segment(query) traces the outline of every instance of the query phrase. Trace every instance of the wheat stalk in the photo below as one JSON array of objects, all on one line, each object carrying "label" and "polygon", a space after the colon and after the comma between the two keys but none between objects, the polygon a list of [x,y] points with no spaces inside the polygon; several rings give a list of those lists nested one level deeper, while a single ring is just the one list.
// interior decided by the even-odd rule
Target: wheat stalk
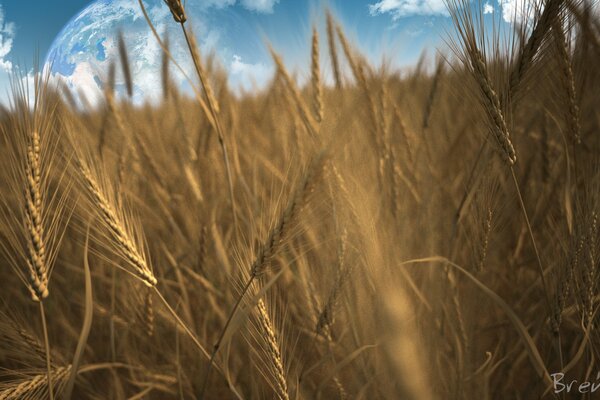
[{"label": "wheat stalk", "polygon": [[232,212],[232,216],[234,220],[234,226],[238,227],[237,216],[237,212],[234,191],[233,177],[232,175],[228,152],[223,129],[218,115],[219,111],[219,105],[213,93],[212,88],[209,83],[200,58],[199,49],[195,41],[194,35],[189,35],[184,25],[185,17],[180,22],[181,28],[189,48],[196,71],[207,99],[208,108],[215,130],[216,130],[220,146],[222,151],[222,155],[227,177]]},{"label": "wheat stalk", "polygon": [[[161,60],[161,80],[163,92],[163,96],[166,101],[168,99],[171,92],[171,83],[169,63],[169,55],[168,51],[163,50]],[[164,42],[165,47],[169,50],[169,38],[170,37],[166,36]]]},{"label": "wheat stalk", "polygon": [[201,391],[201,398],[203,397],[206,390],[211,369],[217,354],[221,347],[223,340],[232,320],[243,301],[250,288],[257,278],[263,274],[271,264],[272,258],[278,251],[282,245],[286,234],[289,230],[291,225],[297,217],[298,212],[305,203],[316,182],[316,179],[322,170],[325,160],[325,156],[322,152],[312,161],[302,180],[296,188],[286,207],[280,215],[276,223],[267,236],[266,240],[262,241],[259,246],[256,257],[250,266],[250,276],[246,281],[221,331],[213,350],[203,382],[203,387]]}]

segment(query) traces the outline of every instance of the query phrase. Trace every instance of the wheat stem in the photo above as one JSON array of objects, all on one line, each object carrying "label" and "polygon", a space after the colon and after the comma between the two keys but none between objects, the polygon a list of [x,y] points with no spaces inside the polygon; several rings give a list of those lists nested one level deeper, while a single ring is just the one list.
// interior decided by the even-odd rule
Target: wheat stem
[{"label": "wheat stem", "polygon": [[519,202],[520,208],[522,212],[534,251],[539,270],[541,280],[544,291],[547,308],[549,315],[551,315],[551,310],[552,310],[548,292],[548,288],[544,274],[544,270],[540,255],[528,215],[519,186],[514,169],[511,165],[510,170],[511,174]]},{"label": "wheat stem", "polygon": [[53,384],[52,379],[51,361],[50,348],[47,327],[45,312],[43,303],[40,299],[39,304],[40,315],[42,324],[44,340],[46,356],[46,364],[47,372],[48,388],[49,396],[50,400],[54,400]]},{"label": "wheat stem", "polygon": [[202,86],[206,95],[209,110],[214,123],[222,153],[223,160],[225,167],[227,178],[234,225],[236,232],[238,228],[238,224],[234,191],[233,180],[228,152],[222,128],[217,114],[218,112],[218,106],[212,94],[212,90],[209,85],[206,78],[199,60],[197,56],[197,50],[192,43],[184,24],[185,20],[179,22],[192,57],[194,65]]}]

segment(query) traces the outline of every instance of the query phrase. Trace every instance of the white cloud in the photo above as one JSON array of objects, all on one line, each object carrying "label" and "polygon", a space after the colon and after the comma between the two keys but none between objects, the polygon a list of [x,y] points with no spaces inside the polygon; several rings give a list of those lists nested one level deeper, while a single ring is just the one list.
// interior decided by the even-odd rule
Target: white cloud
[{"label": "white cloud", "polygon": [[0,3],[0,104],[8,105],[8,98],[10,90],[10,80],[13,69],[13,63],[9,60],[7,58],[12,50],[15,36],[16,28],[14,23],[8,22],[5,19],[5,14],[2,6]]},{"label": "white cloud", "polygon": [[247,90],[253,89],[253,85],[260,88],[265,86],[271,78],[273,73],[273,68],[263,63],[258,63],[252,64],[243,62],[242,58],[238,55],[234,54],[231,62],[229,66],[229,70],[231,74],[230,78],[233,80],[233,86]]},{"label": "white cloud", "polygon": [[279,0],[242,0],[241,2],[244,7],[252,11],[263,13],[273,13],[273,9],[275,4],[279,2]]},{"label": "white cloud", "polygon": [[542,6],[543,0],[497,0],[502,10],[502,15],[505,22],[512,23],[524,23],[531,21],[535,14]]},{"label": "white cloud", "polygon": [[57,86],[61,83],[67,87],[72,89],[75,95],[88,102],[94,106],[100,103],[103,94],[95,79],[99,72],[94,67],[87,62],[82,62],[77,64],[74,71],[71,75],[66,77],[59,74],[53,74],[52,78]]},{"label": "white cloud", "polygon": [[494,12],[494,7],[488,2],[487,1],[484,5],[483,9],[483,13],[486,14],[490,14]]},{"label": "white cloud", "polygon": [[412,37],[417,37],[421,35],[424,31],[423,29],[410,29],[406,31],[407,34]]},{"label": "white cloud", "polygon": [[[248,10],[253,11],[260,13],[272,13],[274,7],[280,0],[240,0],[240,5]],[[206,6],[212,6],[218,8],[222,8],[235,5],[237,2],[237,0],[206,0],[204,4]]]},{"label": "white cloud", "polygon": [[13,42],[15,35],[15,24],[10,22],[5,22],[5,16],[3,8],[0,3],[0,69],[1,69],[7,72],[12,70],[12,65],[11,61],[4,59],[11,51],[13,46]]},{"label": "white cloud", "polygon": [[223,8],[225,7],[234,5],[236,2],[236,0],[208,0],[203,4],[206,6],[213,6],[217,8]]},{"label": "white cloud", "polygon": [[388,13],[392,15],[393,21],[403,17],[411,15],[448,15],[444,0],[382,0],[369,6],[369,11],[372,16]]}]

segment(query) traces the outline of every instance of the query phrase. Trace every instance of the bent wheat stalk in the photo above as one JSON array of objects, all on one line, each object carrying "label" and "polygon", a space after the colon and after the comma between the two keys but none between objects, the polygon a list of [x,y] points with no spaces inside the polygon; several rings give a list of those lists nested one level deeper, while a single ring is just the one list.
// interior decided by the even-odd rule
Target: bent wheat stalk
[{"label": "bent wheat stalk", "polygon": [[233,179],[228,152],[223,130],[218,116],[219,110],[218,102],[215,98],[206,73],[202,65],[199,55],[199,49],[195,41],[194,35],[190,35],[187,30],[185,24],[187,20],[184,7],[180,0],[164,0],[169,8],[175,21],[180,24],[184,36],[197,74],[206,97],[206,103],[208,106],[209,116],[217,134],[220,147],[222,151],[222,155],[227,177],[234,226],[237,232],[238,226],[236,205],[234,193]]},{"label": "bent wheat stalk", "polygon": [[511,140],[508,127],[499,97],[493,85],[484,54],[480,48],[479,43],[485,43],[484,36],[484,29],[481,21],[472,15],[471,6],[466,0],[448,0],[448,7],[454,24],[457,29],[459,44],[455,46],[455,50],[477,83],[481,97],[481,102],[488,116],[489,129],[493,136],[497,145],[497,150],[509,169],[529,236],[531,241],[545,295],[547,311],[550,316],[552,308],[549,295],[549,291],[544,274],[544,270],[537,244],[514,170],[514,165],[518,159]]},{"label": "bent wheat stalk", "polygon": [[[77,155],[76,162],[85,187],[94,205],[98,210],[102,221],[116,245],[118,254],[129,264],[129,269],[121,268],[126,272],[130,274],[145,284],[148,288],[153,289],[176,322],[181,327],[204,356],[208,359],[210,355],[194,333],[171,306],[156,286],[158,282],[148,261],[139,235],[135,235],[131,228],[132,224],[128,221],[125,213],[117,211],[113,204],[122,204],[122,201],[114,197],[119,195],[111,196],[108,191],[97,176],[97,172],[88,165],[81,156]],[[224,375],[231,390],[237,397],[242,398],[219,365],[217,370]]]},{"label": "bent wheat stalk", "polygon": [[291,224],[295,221],[298,212],[305,202],[308,195],[312,190],[317,175],[321,172],[325,158],[322,153],[314,159],[302,180],[289,201],[286,207],[280,215],[275,226],[270,231],[265,241],[261,243],[256,257],[250,267],[250,275],[243,287],[221,331],[211,354],[208,367],[205,374],[201,391],[200,398],[204,398],[205,393],[210,375],[210,372],[215,361],[216,356],[220,349],[224,338],[233,319],[252,285],[258,277],[262,275],[269,267],[273,258],[280,248]]}]

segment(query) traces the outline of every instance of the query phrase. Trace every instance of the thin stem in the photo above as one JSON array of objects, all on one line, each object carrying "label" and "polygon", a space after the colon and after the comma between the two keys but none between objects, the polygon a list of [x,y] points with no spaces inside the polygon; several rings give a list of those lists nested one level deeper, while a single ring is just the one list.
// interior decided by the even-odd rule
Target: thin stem
[{"label": "thin stem", "polygon": [[[199,341],[196,336],[181,319],[173,308],[169,304],[160,292],[157,287],[154,287],[155,292],[159,298],[177,322],[184,330],[194,343],[200,350],[206,358],[211,359],[211,357],[207,351],[202,345]],[[236,390],[231,383],[229,379],[221,368],[217,366],[217,369],[222,372],[227,382],[229,389],[235,394],[238,399],[242,399],[241,395]]]},{"label": "thin stem", "polygon": [[239,308],[243,299],[248,291],[256,275],[252,275],[248,280],[230,313],[226,322],[220,333],[219,337],[213,349],[205,375],[203,381],[202,388],[200,392],[200,399],[203,399],[207,387],[211,369],[214,364],[215,359],[229,326],[232,321],[235,314]]},{"label": "thin stem", "polygon": [[116,352],[115,329],[115,317],[116,295],[116,268],[113,268],[112,271],[111,294],[110,322],[110,341],[111,359],[112,363],[116,361]]},{"label": "thin stem", "polygon": [[525,206],[523,199],[516,176],[515,172],[513,167],[511,165],[510,170],[511,174],[521,209],[532,244],[536,258],[539,269],[540,276],[544,291],[547,308],[548,315],[550,315],[551,309],[551,304],[548,295],[548,288],[544,274],[544,271],[539,252],[533,233],[529,218]]},{"label": "thin stem", "polygon": [[199,341],[196,336],[181,319],[175,311],[169,304],[156,287],[154,289],[159,298],[177,322],[184,330],[201,352],[208,358],[210,357],[209,354]]},{"label": "thin stem", "polygon": [[483,154],[486,147],[487,142],[485,140],[481,146],[475,161],[471,169],[465,190],[465,193],[464,193],[454,218],[453,225],[452,238],[456,235],[459,220],[465,206],[470,193],[471,188],[472,188],[476,170],[479,164]]},{"label": "thin stem", "polygon": [[53,385],[51,377],[51,362],[50,349],[48,335],[47,326],[43,302],[39,300],[40,311],[40,315],[42,324],[44,340],[46,356],[46,363],[48,384],[48,388],[49,396],[50,400],[54,400],[54,396]]},{"label": "thin stem", "polygon": [[[562,341],[560,332],[560,328],[559,326],[558,331],[556,337],[557,343],[560,366],[560,371],[561,373],[564,369],[564,362],[562,348]],[[562,399],[565,399],[565,396],[563,392]]]},{"label": "thin stem", "polygon": [[[233,181],[226,143],[225,142],[222,128],[218,118],[216,110],[211,98],[207,94],[207,103],[214,123],[222,153],[223,159],[225,166],[229,189],[230,198],[235,230],[237,232],[238,225],[234,192]],[[199,64],[200,60],[196,57],[190,40],[187,31],[183,22],[180,23],[188,47],[197,73],[201,84],[205,94],[208,93],[207,89],[208,81],[207,83],[204,76],[201,72],[201,67]]]},{"label": "thin stem", "polygon": [[181,370],[180,347],[179,333],[178,329],[175,329],[175,336],[176,354],[176,358],[177,362],[176,369],[177,374],[178,388],[180,400],[184,400],[183,390],[183,386]]}]

